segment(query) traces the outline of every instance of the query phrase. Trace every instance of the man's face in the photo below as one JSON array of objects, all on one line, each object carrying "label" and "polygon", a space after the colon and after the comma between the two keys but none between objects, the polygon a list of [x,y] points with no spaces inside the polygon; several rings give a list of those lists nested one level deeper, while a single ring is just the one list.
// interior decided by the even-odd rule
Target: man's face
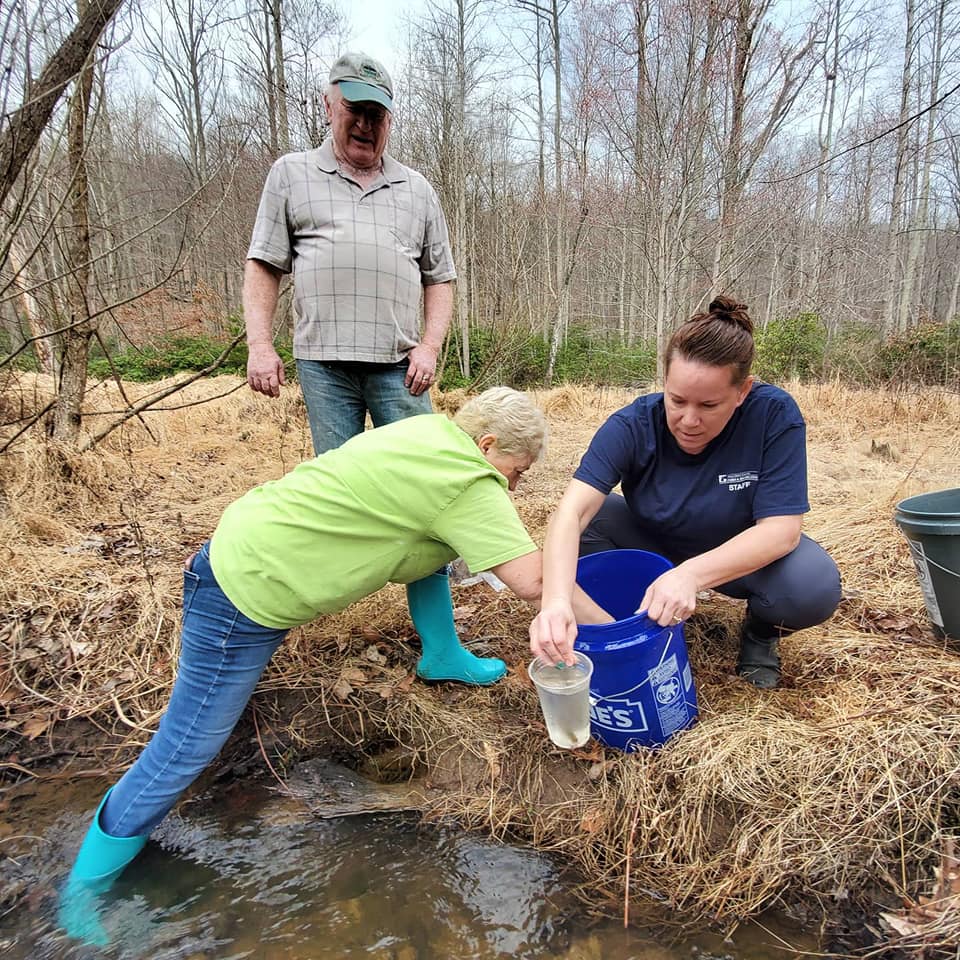
[{"label": "man's face", "polygon": [[337,151],[340,157],[355,167],[362,169],[378,167],[386,147],[393,115],[381,105],[372,101],[347,101],[335,83],[325,96],[326,109]]}]

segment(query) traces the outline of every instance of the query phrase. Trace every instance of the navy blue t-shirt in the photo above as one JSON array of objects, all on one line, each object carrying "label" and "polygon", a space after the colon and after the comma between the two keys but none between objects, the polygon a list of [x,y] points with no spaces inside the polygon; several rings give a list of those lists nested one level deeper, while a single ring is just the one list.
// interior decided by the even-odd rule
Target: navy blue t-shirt
[{"label": "navy blue t-shirt", "polygon": [[808,511],[805,424],[795,400],[781,388],[756,383],[720,434],[696,455],[682,451],[667,427],[663,393],[644,395],[609,417],[596,434],[573,477],[607,495],[619,482],[625,499],[639,525],[656,541],[668,545],[670,555],[682,560],[717,547],[764,517],[801,514]]}]

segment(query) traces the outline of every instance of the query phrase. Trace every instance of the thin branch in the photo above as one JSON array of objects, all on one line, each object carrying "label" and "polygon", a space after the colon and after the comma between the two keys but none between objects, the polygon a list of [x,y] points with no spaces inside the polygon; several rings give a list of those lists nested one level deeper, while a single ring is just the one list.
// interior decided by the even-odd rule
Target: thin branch
[{"label": "thin branch", "polygon": [[[103,351],[113,377],[121,396],[126,403],[128,408],[133,405],[126,393],[123,382],[110,355],[108,350],[101,337],[99,329],[95,329],[93,335]],[[142,416],[138,414],[138,418],[141,424],[154,442],[158,442],[156,437]]]},{"label": "thin branch", "polygon": [[0,448],[0,453],[5,453],[16,440],[30,429],[50,411],[54,407],[57,398],[55,396],[51,401],[32,417],[28,421],[25,425],[10,438]]},{"label": "thin branch", "polygon": [[196,372],[183,381],[179,381],[161,392],[154,398],[143,401],[137,404],[120,417],[107,425],[88,438],[79,447],[79,452],[85,452],[91,449],[114,430],[127,421],[166,397],[178,392],[190,384],[219,368],[233,349],[245,336],[245,331],[236,335],[220,355],[209,365],[200,371]]},{"label": "thin branch", "polygon": [[759,183],[768,184],[779,184],[800,178],[849,153],[874,143],[910,124],[937,107],[960,89],[960,82],[942,96],[912,116],[868,139],[853,145],[795,174],[782,178],[766,180],[758,180]]}]

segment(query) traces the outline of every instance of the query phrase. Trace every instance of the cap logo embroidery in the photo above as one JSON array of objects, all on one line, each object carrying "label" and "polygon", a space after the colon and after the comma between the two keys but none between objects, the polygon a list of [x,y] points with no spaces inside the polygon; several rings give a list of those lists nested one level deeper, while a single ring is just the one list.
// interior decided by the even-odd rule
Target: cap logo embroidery
[{"label": "cap logo embroidery", "polygon": [[379,81],[380,79],[380,75],[378,70],[370,64],[365,63],[360,66],[359,72],[364,76]]}]

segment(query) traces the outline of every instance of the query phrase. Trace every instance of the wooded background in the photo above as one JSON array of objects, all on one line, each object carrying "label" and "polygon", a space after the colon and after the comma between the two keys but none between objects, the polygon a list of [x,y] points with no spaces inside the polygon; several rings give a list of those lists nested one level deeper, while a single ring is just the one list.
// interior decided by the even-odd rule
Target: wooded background
[{"label": "wooded background", "polygon": [[[721,289],[747,302],[760,327],[778,318],[812,313],[830,336],[854,324],[880,337],[956,317],[960,282],[960,152],[956,138],[960,21],[951,0],[818,0],[802,4],[755,0],[434,0],[397,36],[396,107],[390,153],[424,173],[438,190],[447,216],[460,278],[453,324],[461,372],[470,379],[470,335],[522,328],[538,332],[550,343],[547,379],[571,326],[584,327],[628,344],[662,338]],[[159,330],[192,323],[227,340],[236,330],[244,258],[263,180],[280,153],[316,147],[326,132],[321,93],[331,61],[350,44],[351,25],[364,17],[363,3],[342,7],[315,0],[35,0],[4,3],[0,13],[0,201],[0,311],[3,369],[29,355],[56,377],[59,397],[51,409],[54,436],[76,437],[90,346],[105,352],[144,343]]]}]

